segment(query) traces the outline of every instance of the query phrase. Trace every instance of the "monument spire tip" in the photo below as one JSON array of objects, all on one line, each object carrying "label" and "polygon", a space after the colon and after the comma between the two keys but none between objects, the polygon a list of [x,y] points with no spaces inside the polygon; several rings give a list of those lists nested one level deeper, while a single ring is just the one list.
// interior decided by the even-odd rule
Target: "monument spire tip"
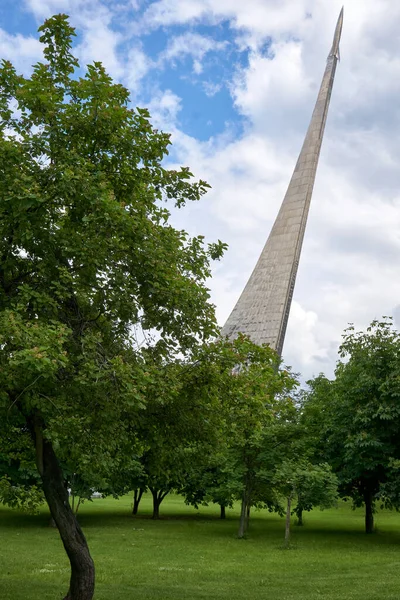
[{"label": "monument spire tip", "polygon": [[344,6],[342,6],[338,19],[335,31],[332,47],[330,52],[328,58],[334,57],[340,61],[340,52],[339,47],[342,30],[343,25],[344,11]]}]

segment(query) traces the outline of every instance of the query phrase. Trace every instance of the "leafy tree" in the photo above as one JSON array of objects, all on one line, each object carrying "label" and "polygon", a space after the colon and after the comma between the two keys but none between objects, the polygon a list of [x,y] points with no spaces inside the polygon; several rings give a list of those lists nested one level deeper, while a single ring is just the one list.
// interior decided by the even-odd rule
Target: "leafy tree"
[{"label": "leafy tree", "polygon": [[298,520],[297,525],[303,526],[303,511],[310,511],[315,507],[322,509],[329,508],[336,505],[338,497],[338,481],[336,476],[332,471],[330,466],[326,463],[319,464],[307,463],[304,468],[297,469],[295,482],[294,491],[297,496],[297,504],[294,510]]},{"label": "leafy tree", "polygon": [[240,476],[236,469],[236,462],[231,460],[231,456],[222,438],[218,447],[212,449],[208,448],[198,456],[198,460],[194,463],[183,485],[180,489],[180,493],[184,496],[186,503],[192,505],[196,508],[200,505],[206,506],[210,503],[218,504],[220,508],[220,516],[223,520],[226,516],[226,507],[232,507],[234,502],[239,498],[242,485],[242,481]]},{"label": "leafy tree", "polygon": [[321,442],[320,453],[331,465],[339,479],[341,495],[352,497],[355,506],[365,505],[365,533],[372,533],[374,525],[374,505],[378,498],[388,505],[399,507],[397,462],[400,457],[399,435],[400,431],[400,335],[393,327],[390,319],[385,318],[381,321],[373,321],[366,331],[355,332],[353,325],[345,331],[339,352],[340,356],[333,382],[321,376],[310,382],[311,386],[305,406],[305,414],[309,423],[320,429]]},{"label": "leafy tree", "polygon": [[91,600],[94,589],[94,565],[83,533],[70,507],[62,464],[68,466],[68,472],[86,473],[89,467],[105,472],[114,465],[114,457],[130,439],[130,429],[146,399],[146,391],[151,380],[145,356],[136,343],[135,331],[156,331],[153,352],[161,357],[187,350],[216,331],[214,312],[205,283],[210,274],[210,261],[221,256],[224,244],[205,245],[201,236],[193,239],[169,225],[169,212],[162,203],[166,199],[181,207],[188,200],[198,200],[207,189],[205,182],[194,183],[189,169],[168,170],[161,165],[169,144],[169,136],[152,128],[147,110],[129,108],[129,91],[111,80],[100,63],[91,64],[80,78],[77,59],[70,53],[74,32],[64,14],[48,19],[40,29],[45,61],[34,66],[31,78],[18,75],[10,62],[2,61],[0,73],[0,423],[7,423],[6,416],[21,423],[31,437],[43,490],[71,564],[71,578],[66,600]]},{"label": "leafy tree", "polygon": [[[274,350],[267,346],[258,346],[243,335],[239,335],[234,341],[218,340],[203,346],[196,355],[197,377],[193,396],[201,394],[216,398],[221,421],[218,426],[220,443],[216,447],[222,458],[217,481],[210,480],[210,488],[204,492],[204,500],[215,498],[229,505],[233,501],[232,494],[241,500],[241,514],[239,530],[239,537],[244,537],[246,530],[251,505],[275,506],[275,495],[257,476],[260,467],[260,453],[267,430],[280,421],[285,422],[295,411],[290,393],[297,384],[296,378],[286,369],[279,369],[280,359]],[[206,469],[212,470],[204,473],[203,485],[207,483],[207,478],[216,466],[211,463]]]},{"label": "leafy tree", "polygon": [[204,457],[212,455],[216,447],[221,419],[218,396],[208,394],[208,387],[204,388],[201,376],[204,366],[192,356],[189,361],[176,360],[162,363],[155,368],[152,384],[148,386],[145,406],[139,413],[136,432],[143,450],[139,459],[143,470],[135,476],[136,490],[134,498],[134,509],[140,500],[142,490],[149,489],[153,497],[153,518],[158,519],[160,504],[171,490],[181,491],[200,463],[204,463]]},{"label": "leafy tree", "polygon": [[290,520],[292,512],[292,505],[293,501],[297,500],[297,505],[294,510],[295,513],[298,517],[299,524],[302,524],[302,514],[304,510],[308,511],[318,505],[321,509],[328,508],[335,505],[337,501],[337,478],[332,472],[330,466],[326,464],[318,465],[313,464],[293,454],[291,459],[284,461],[278,465],[273,476],[271,478],[271,483],[286,499],[285,545],[289,547],[290,537]]},{"label": "leafy tree", "polygon": [[251,505],[279,510],[279,502],[274,489],[263,475],[265,470],[265,444],[269,437],[270,430],[292,419],[295,411],[291,393],[298,382],[287,369],[279,369],[280,358],[267,346],[255,348],[241,348],[242,360],[238,364],[243,366],[234,377],[229,391],[231,407],[231,453],[236,463],[238,472],[242,474],[241,511],[238,538],[244,537],[248,528]]}]

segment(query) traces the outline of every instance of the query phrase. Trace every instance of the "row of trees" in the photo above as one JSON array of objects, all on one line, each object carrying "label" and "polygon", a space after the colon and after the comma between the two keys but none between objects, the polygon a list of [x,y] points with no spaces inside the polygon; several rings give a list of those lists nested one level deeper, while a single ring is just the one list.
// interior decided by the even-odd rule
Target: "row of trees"
[{"label": "row of trees", "polygon": [[[365,532],[373,533],[376,505],[397,510],[400,506],[400,334],[394,328],[390,317],[370,324],[366,331],[356,332],[351,325],[344,334],[334,378],[330,380],[321,375],[309,381],[306,389],[296,393],[297,380],[290,372],[281,368],[277,356],[268,348],[256,347],[244,337],[232,342],[218,342],[201,348],[202,358],[192,369],[195,385],[186,381],[183,385],[189,395],[186,407],[190,415],[192,398],[215,399],[218,415],[203,438],[198,437],[200,424],[205,414],[203,405],[194,419],[192,432],[185,425],[185,410],[171,418],[170,431],[177,427],[177,439],[170,433],[159,437],[161,448],[155,442],[142,457],[143,470],[134,489],[158,489],[163,497],[170,488],[180,492],[188,503],[217,502],[222,512],[236,500],[242,499],[242,515],[238,537],[244,535],[251,506],[264,507],[283,513],[282,498],[286,498],[289,515],[292,499],[297,498],[293,509],[302,525],[302,512],[316,506],[331,506],[338,496],[352,500],[354,507],[365,505]],[[148,427],[153,423],[153,415],[145,411]],[[158,457],[163,457],[159,471],[153,467]],[[154,420],[164,424],[169,412],[167,408],[165,415]]]},{"label": "row of trees", "polygon": [[[218,330],[206,283],[213,261],[221,257],[226,245],[220,242],[206,245],[202,236],[192,238],[171,226],[165,201],[182,208],[187,200],[198,201],[208,187],[204,181],[194,182],[189,169],[166,170],[163,161],[168,152],[169,136],[152,128],[147,110],[129,108],[129,91],[111,81],[100,63],[93,63],[83,74],[71,50],[74,31],[65,15],[56,15],[40,28],[45,62],[34,65],[31,77],[20,76],[10,62],[2,61],[0,75],[0,498],[11,506],[32,508],[45,497],[71,564],[70,586],[64,600],[92,600],[96,571],[85,538],[69,500],[69,487],[75,497],[87,498],[93,489],[116,495],[135,489],[135,512],[144,488],[152,491],[155,518],[165,495],[172,489],[181,492],[189,503],[217,502],[222,512],[236,500],[241,502],[239,538],[246,534],[251,507],[264,507],[286,514],[286,539],[293,510],[301,523],[303,510],[333,504],[338,492],[366,505],[367,531],[371,531],[374,503],[378,498],[388,506],[398,507],[398,369],[399,337],[387,322],[374,324],[366,334],[347,332],[334,382],[319,376],[303,394],[296,393],[297,380],[269,347],[257,347],[242,335],[235,341],[217,340]],[[138,337],[151,340],[143,345]]]}]

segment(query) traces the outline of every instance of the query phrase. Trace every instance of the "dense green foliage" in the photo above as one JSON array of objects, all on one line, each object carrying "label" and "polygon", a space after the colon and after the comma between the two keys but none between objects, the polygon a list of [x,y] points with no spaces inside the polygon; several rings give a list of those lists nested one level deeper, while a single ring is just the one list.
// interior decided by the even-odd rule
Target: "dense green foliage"
[{"label": "dense green foliage", "polygon": [[377,500],[388,506],[399,507],[400,409],[400,334],[393,328],[391,320],[387,319],[381,322],[373,321],[365,332],[356,332],[352,326],[345,332],[340,350],[340,358],[332,382],[321,375],[310,383],[310,391],[306,398],[303,417],[312,437],[319,447],[319,455],[329,462],[339,478],[341,495],[352,497],[355,506],[366,505],[366,532],[372,532],[374,506]]},{"label": "dense green foliage", "polygon": [[202,236],[192,238],[171,226],[164,200],[182,208],[186,201],[198,200],[208,187],[203,181],[194,182],[188,168],[169,170],[162,166],[168,150],[169,136],[152,128],[147,110],[130,108],[128,90],[112,81],[100,63],[90,64],[82,75],[71,48],[74,32],[64,14],[47,20],[40,30],[45,62],[34,65],[31,77],[19,76],[10,62],[2,61],[0,71],[0,416],[2,435],[22,438],[11,444],[23,446],[27,435],[31,436],[44,491],[73,567],[68,600],[91,600],[95,574],[83,533],[68,507],[65,477],[77,473],[87,485],[116,468],[127,442],[132,443],[130,431],[153,380],[146,353],[140,349],[138,335],[153,334],[152,355],[158,359],[189,350],[201,340],[217,332],[214,311],[205,282],[210,275],[210,262],[222,255],[223,243],[206,245]]}]

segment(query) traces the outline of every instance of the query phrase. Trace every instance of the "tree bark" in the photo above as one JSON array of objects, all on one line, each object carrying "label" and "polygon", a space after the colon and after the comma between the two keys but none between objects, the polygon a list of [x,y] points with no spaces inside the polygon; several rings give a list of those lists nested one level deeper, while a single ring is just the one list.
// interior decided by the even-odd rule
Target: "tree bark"
[{"label": "tree bark", "polygon": [[133,507],[132,514],[135,515],[137,514],[139,506],[142,496],[144,492],[144,488],[139,488],[141,489],[136,489],[134,490]]},{"label": "tree bark", "polygon": [[169,490],[162,492],[164,491],[158,491],[154,488],[150,488],[151,494],[152,492],[153,502],[153,512],[152,519],[159,519],[159,508],[162,502],[169,492]]},{"label": "tree bark", "polygon": [[246,513],[246,517],[245,528],[246,532],[248,531],[250,518],[250,513],[251,507],[249,502],[247,501]]},{"label": "tree bark", "polygon": [[241,505],[241,510],[240,517],[238,534],[238,538],[241,539],[245,536],[246,528],[246,495],[245,490],[243,493]]},{"label": "tree bark", "polygon": [[286,521],[285,528],[285,546],[287,547],[289,546],[290,538],[290,525],[291,511],[291,507],[292,495],[289,495],[287,499]]},{"label": "tree bark", "polygon": [[297,525],[299,526],[303,526],[303,510],[302,508],[298,508],[297,510],[296,508],[297,521]]},{"label": "tree bark", "polygon": [[226,517],[226,508],[225,506],[221,504],[220,507],[220,519],[225,519]]},{"label": "tree bark", "polygon": [[367,489],[364,493],[365,513],[365,533],[369,534],[373,533],[374,527],[373,504],[373,495],[371,491]]},{"label": "tree bark", "polygon": [[34,431],[34,436],[37,453],[37,466],[42,479],[43,489],[52,517],[56,524],[71,566],[70,586],[64,600],[92,600],[94,592],[95,580],[95,570],[85,537],[71,508],[69,502],[68,492],[65,487],[63,475],[53,448],[51,442],[43,438],[42,429],[35,424]]},{"label": "tree bark", "polygon": [[151,490],[153,499],[153,510],[152,519],[159,519],[159,511],[160,501],[159,503],[158,495],[156,490]]},{"label": "tree bark", "polygon": [[243,538],[247,532],[249,524],[250,511],[251,505],[251,493],[250,480],[249,475],[246,475],[245,482],[245,486],[243,491],[241,509],[238,536],[239,539]]}]

